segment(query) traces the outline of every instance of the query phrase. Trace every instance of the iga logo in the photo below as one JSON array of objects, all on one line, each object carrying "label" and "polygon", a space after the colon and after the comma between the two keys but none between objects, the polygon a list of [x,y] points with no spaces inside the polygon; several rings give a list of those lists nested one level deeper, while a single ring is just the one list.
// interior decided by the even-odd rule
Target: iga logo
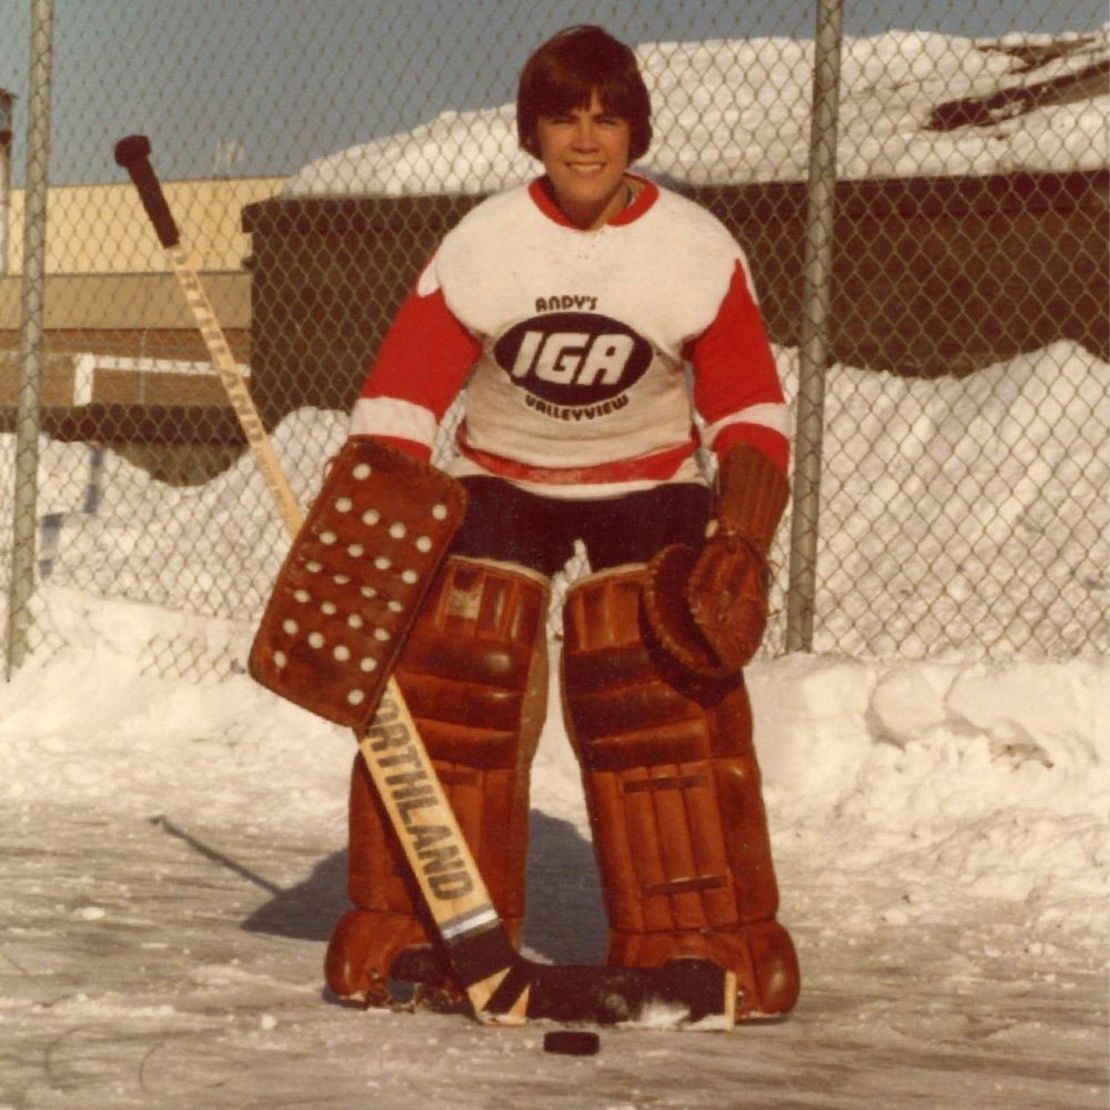
[{"label": "iga logo", "polygon": [[512,381],[534,395],[561,405],[587,405],[610,399],[622,393],[642,377],[652,359],[652,350],[647,342],[626,326],[608,317],[590,314],[568,312],[546,314],[518,324],[496,342],[493,353],[498,365],[508,373]]}]

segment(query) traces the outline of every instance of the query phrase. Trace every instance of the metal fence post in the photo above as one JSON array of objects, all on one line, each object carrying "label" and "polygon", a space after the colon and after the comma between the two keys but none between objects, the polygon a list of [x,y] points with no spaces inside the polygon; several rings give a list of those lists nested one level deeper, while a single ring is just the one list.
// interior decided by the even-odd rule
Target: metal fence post
[{"label": "metal fence post", "polygon": [[834,203],[837,165],[837,132],[842,22],[842,0],[818,0],[806,228],[804,287],[800,343],[796,450],[787,607],[786,650],[807,651],[812,649],[816,594],[816,571],[826,364],[828,360],[828,324],[831,296]]},{"label": "metal fence post", "polygon": [[12,130],[12,112],[13,96],[0,87],[0,276],[7,274],[9,267],[9,235],[11,204],[11,180],[10,165]]},{"label": "metal fence post", "polygon": [[43,355],[44,288],[54,0],[33,0],[32,11],[27,136],[26,202],[24,224],[24,256],[21,288],[20,365],[15,469],[13,539],[8,607],[6,676],[9,680],[27,654],[30,623],[30,604],[34,589],[37,510],[38,441],[40,426],[40,397]]}]

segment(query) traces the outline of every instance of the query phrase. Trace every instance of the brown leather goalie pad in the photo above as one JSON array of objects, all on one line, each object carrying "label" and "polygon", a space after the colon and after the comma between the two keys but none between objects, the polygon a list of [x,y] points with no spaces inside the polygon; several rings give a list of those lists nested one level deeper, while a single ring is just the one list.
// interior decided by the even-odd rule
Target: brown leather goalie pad
[{"label": "brown leather goalie pad", "polygon": [[457,482],[439,470],[368,437],[349,438],[331,464],[319,492],[279,572],[249,655],[249,671],[254,679],[281,696],[329,720],[362,731],[372,719],[384,686],[435,572],[465,513],[465,492]]},{"label": "brown leather goalie pad", "polygon": [[[525,874],[528,848],[529,772],[546,711],[547,687],[546,620],[549,594],[546,579],[505,566],[449,557],[430,591],[395,670],[397,680],[510,939],[518,944],[525,911]],[[400,953],[431,945],[435,927],[427,925],[419,892],[361,758],[355,758],[349,804],[348,893],[353,906],[337,923],[326,955],[325,972],[329,988],[341,998],[360,997],[375,1005],[387,1002],[390,970]]]},{"label": "brown leather goalie pad", "polygon": [[752,716],[742,676],[712,679],[691,675],[648,637],[641,596],[646,569],[601,573],[575,586],[568,595],[564,617],[563,685],[566,725],[582,768],[593,838],[609,920],[608,963],[652,968],[684,957],[713,959],[738,974],[738,1015],[779,1014],[792,1008],[800,986],[797,959],[789,934],[776,920],[778,896],[757,762],[752,742]]}]

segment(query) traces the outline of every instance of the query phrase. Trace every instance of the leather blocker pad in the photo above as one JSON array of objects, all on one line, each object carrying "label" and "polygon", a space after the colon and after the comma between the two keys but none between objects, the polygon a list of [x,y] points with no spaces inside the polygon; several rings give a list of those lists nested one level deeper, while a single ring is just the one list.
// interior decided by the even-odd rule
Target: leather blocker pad
[{"label": "leather blocker pad", "polygon": [[330,721],[361,731],[371,722],[382,691],[438,567],[465,513],[466,495],[460,484],[438,469],[364,436],[349,439],[331,464],[318,495],[279,572],[247,661],[252,678],[282,697]]}]

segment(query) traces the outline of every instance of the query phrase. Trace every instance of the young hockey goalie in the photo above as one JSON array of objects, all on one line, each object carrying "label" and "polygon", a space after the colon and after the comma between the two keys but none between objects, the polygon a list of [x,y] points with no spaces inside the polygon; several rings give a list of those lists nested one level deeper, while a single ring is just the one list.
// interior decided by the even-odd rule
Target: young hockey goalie
[{"label": "young hockey goalie", "polygon": [[[759,646],[767,616],[767,554],[788,498],[788,416],[744,254],[723,225],[699,206],[629,170],[651,143],[651,104],[633,52],[596,26],[563,31],[540,47],[522,70],[517,108],[520,146],[542,164],[542,176],[482,201],[447,235],[413,287],[376,356],[352,415],[351,432],[427,467],[438,423],[460,390],[466,406],[449,472],[467,494],[462,523],[390,663],[510,936],[518,942],[523,921],[530,767],[546,708],[548,583],[582,541],[592,572],[567,592],[561,676],[566,727],[581,767],[609,922],[608,963],[651,968],[676,960],[710,959],[737,973],[739,1017],[783,1014],[795,1004],[800,977],[792,939],[776,919],[778,900],[743,669]],[[327,983],[335,994],[384,1004],[395,960],[430,943],[408,872],[362,761],[356,759],[350,798],[349,910],[335,926],[326,958]],[[698,465],[701,444],[717,459],[712,480]]]}]

